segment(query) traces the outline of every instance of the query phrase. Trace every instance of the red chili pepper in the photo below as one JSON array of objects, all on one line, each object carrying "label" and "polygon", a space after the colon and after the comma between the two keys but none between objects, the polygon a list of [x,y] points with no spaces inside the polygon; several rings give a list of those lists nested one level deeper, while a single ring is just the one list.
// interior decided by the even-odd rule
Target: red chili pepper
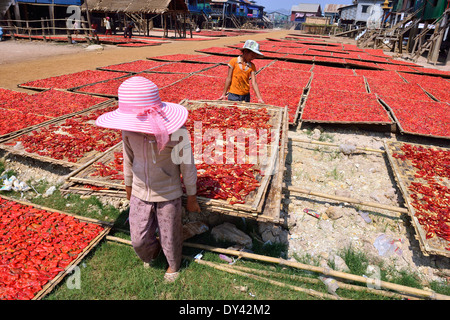
[{"label": "red chili pepper", "polygon": [[6,201],[0,197],[0,299],[31,299],[50,280],[59,272],[63,270],[88,244],[102,230],[101,226],[83,223],[72,217],[59,213],[37,209],[30,206],[19,204],[13,201]]},{"label": "red chili pepper", "polygon": [[411,192],[412,205],[415,209],[415,215],[426,232],[427,239],[437,236],[449,242],[449,245],[445,248],[450,251],[450,188],[439,182],[444,178],[448,179],[450,176],[450,151],[442,149],[433,148],[429,148],[407,144],[403,144],[401,150],[403,154],[396,153],[392,156],[403,161],[411,161],[412,165],[416,168],[416,177],[426,182],[411,182],[408,188]]}]

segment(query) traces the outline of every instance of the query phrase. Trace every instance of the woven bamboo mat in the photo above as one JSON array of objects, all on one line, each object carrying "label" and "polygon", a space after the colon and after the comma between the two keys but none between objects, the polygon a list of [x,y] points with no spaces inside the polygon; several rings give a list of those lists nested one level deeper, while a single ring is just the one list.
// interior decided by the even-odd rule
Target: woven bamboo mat
[{"label": "woven bamboo mat", "polygon": [[[407,158],[405,161],[392,156],[395,154],[405,154],[401,149],[404,144],[403,142],[389,142],[391,141],[385,143],[386,152],[397,182],[405,200],[409,215],[416,233],[416,238],[419,242],[422,253],[426,255],[432,254],[450,257],[450,251],[445,249],[450,247],[450,242],[436,236],[430,239],[427,239],[425,230],[416,217],[416,210],[412,204],[414,195],[415,193],[409,189],[411,182],[418,182],[424,184],[428,183],[424,179],[415,177],[417,170]],[[423,147],[450,151],[450,149],[437,148],[423,145]],[[409,144],[418,146],[420,145],[410,143]],[[447,184],[450,183],[447,178]]]}]

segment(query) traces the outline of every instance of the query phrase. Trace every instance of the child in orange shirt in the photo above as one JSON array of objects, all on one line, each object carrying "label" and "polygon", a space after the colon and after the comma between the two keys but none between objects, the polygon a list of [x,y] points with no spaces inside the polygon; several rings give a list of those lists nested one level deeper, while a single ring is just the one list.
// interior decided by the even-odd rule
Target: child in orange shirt
[{"label": "child in orange shirt", "polygon": [[250,81],[258,99],[258,103],[264,103],[260,93],[256,79],[256,65],[251,61],[260,56],[264,56],[259,50],[259,44],[253,40],[247,40],[241,50],[243,54],[235,58],[231,59],[228,65],[230,67],[226,78],[224,90],[222,96],[217,100],[225,100],[228,92],[228,101],[241,101],[250,102]]}]

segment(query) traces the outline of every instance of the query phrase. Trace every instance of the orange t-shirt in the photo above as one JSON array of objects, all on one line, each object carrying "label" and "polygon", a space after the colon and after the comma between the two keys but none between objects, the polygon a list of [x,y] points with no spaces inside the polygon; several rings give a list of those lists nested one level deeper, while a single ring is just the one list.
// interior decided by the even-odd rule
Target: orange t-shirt
[{"label": "orange t-shirt", "polygon": [[247,95],[250,91],[250,86],[249,81],[252,71],[256,72],[256,68],[255,64],[251,62],[249,63],[245,63],[242,61],[242,57],[238,57],[230,60],[228,64],[233,70],[231,85],[230,84],[229,92],[234,94],[241,95]]}]

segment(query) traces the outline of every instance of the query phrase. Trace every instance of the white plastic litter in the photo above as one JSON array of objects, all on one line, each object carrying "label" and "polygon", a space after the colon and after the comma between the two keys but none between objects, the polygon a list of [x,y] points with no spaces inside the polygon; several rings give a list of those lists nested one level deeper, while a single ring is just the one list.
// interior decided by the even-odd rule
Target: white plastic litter
[{"label": "white plastic litter", "polygon": [[24,182],[19,181],[15,176],[11,176],[10,178],[5,177],[7,176],[2,176],[3,180],[3,184],[1,188],[0,187],[0,191],[13,191],[20,192],[27,191],[31,188]]},{"label": "white plastic litter", "polygon": [[349,155],[356,151],[356,146],[349,144],[341,144],[340,146],[339,144],[339,149],[343,154],[348,155]]},{"label": "white plastic litter", "polygon": [[48,188],[44,194],[44,195],[42,196],[47,197],[51,195],[56,191],[56,187],[55,186],[51,186],[53,187]]},{"label": "white plastic litter", "polygon": [[385,256],[387,257],[395,253],[399,256],[403,255],[402,254],[402,249],[397,245],[397,241],[401,242],[401,239],[396,240],[384,234],[382,234],[378,236],[374,242],[374,247],[377,249],[380,256]]},{"label": "white plastic litter", "polygon": [[333,278],[332,277],[320,276],[319,278],[326,286],[329,293],[334,295],[336,294],[336,290],[340,287],[339,286],[336,280]]}]

